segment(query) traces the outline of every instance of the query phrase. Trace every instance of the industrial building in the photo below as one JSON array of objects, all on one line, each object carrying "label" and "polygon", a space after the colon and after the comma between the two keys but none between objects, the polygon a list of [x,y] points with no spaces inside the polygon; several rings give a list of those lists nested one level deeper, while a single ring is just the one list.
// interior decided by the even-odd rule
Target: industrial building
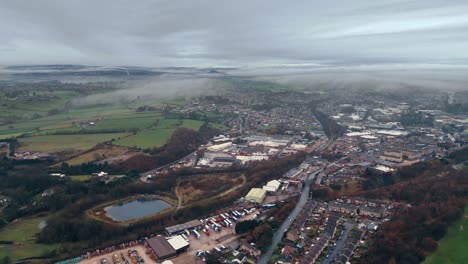
[{"label": "industrial building", "polygon": [[221,151],[233,145],[232,142],[227,142],[225,143],[214,145],[207,147],[207,150],[212,151]]},{"label": "industrial building", "polygon": [[177,254],[176,250],[169,243],[163,236],[156,236],[146,240],[148,244],[157,256],[158,260],[160,261],[176,256]]},{"label": "industrial building", "polygon": [[165,231],[168,236],[172,236],[180,233],[185,231],[186,230],[197,229],[197,230],[201,228],[202,227],[202,223],[198,220],[193,220],[185,223],[172,226],[168,227],[165,228]]},{"label": "industrial building", "polygon": [[271,180],[273,181],[269,181],[264,187],[263,185],[263,189],[267,191],[268,192],[276,192],[279,188],[281,184],[282,183],[277,180]]},{"label": "industrial building", "polygon": [[245,196],[245,199],[252,202],[261,203],[264,199],[266,196],[267,191],[263,189],[259,188],[252,188],[249,193]]},{"label": "industrial building", "polygon": [[179,236],[170,237],[172,238],[167,239],[167,241],[178,254],[186,250],[190,245],[182,236],[178,235]]}]

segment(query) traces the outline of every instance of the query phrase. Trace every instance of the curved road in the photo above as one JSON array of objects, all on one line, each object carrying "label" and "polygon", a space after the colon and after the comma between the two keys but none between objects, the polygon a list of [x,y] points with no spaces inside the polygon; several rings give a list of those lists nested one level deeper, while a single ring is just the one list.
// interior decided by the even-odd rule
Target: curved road
[{"label": "curved road", "polygon": [[267,264],[271,258],[272,255],[276,247],[281,240],[284,234],[285,230],[288,230],[292,223],[289,219],[290,218],[294,220],[302,209],[309,198],[310,188],[313,179],[321,170],[313,173],[309,175],[301,194],[299,201],[296,206],[285,221],[284,221],[280,227],[274,234],[273,238],[272,243],[266,252],[266,253],[262,255],[257,264]]}]

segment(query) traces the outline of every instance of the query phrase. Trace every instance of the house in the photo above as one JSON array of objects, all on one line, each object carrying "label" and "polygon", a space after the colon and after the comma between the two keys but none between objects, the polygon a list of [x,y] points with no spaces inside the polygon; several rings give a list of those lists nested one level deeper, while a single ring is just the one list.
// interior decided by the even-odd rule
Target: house
[{"label": "house", "polygon": [[244,251],[253,256],[257,257],[261,255],[261,251],[255,247],[251,245],[245,241],[242,241],[240,246],[240,250]]}]

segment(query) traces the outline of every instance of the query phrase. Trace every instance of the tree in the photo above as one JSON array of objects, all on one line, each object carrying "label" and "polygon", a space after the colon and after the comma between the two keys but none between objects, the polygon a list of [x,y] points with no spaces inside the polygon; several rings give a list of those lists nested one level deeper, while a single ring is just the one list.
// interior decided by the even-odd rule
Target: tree
[{"label": "tree", "polygon": [[10,264],[11,262],[11,260],[9,256],[5,256],[4,258],[3,256],[2,263],[5,264]]},{"label": "tree", "polygon": [[260,223],[256,220],[244,220],[246,221],[241,221],[236,224],[235,228],[235,232],[238,234],[240,234],[248,232],[255,229],[259,224]]},{"label": "tree", "polygon": [[265,250],[270,245],[271,245],[273,237],[273,231],[270,225],[268,224],[263,224],[261,225],[256,227],[252,232],[252,236],[256,243],[257,247],[263,250]]}]

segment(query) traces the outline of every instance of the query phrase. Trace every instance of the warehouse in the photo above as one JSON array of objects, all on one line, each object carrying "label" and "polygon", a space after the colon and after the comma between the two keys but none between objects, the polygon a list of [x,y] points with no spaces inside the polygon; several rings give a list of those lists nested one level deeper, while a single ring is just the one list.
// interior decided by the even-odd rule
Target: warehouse
[{"label": "warehouse", "polygon": [[157,256],[157,257],[159,261],[173,257],[177,255],[176,251],[168,242],[163,236],[156,236],[146,240],[148,244],[152,249]]},{"label": "warehouse", "polygon": [[167,241],[173,248],[177,253],[178,254],[184,251],[189,248],[190,244],[181,236],[179,235],[168,239]]},{"label": "warehouse", "polygon": [[198,220],[194,220],[181,224],[180,224],[168,227],[165,228],[165,231],[168,236],[172,236],[180,233],[185,231],[186,230],[197,229],[197,230],[201,228],[202,227],[202,223]]},{"label": "warehouse", "polygon": [[245,199],[249,201],[257,203],[261,203],[264,199],[266,196],[267,191],[263,189],[259,188],[252,188],[250,192],[246,195]]},{"label": "warehouse", "polygon": [[269,181],[264,187],[263,185],[263,189],[269,192],[276,192],[279,188],[281,184],[282,183],[277,180],[271,180],[273,181]]}]

